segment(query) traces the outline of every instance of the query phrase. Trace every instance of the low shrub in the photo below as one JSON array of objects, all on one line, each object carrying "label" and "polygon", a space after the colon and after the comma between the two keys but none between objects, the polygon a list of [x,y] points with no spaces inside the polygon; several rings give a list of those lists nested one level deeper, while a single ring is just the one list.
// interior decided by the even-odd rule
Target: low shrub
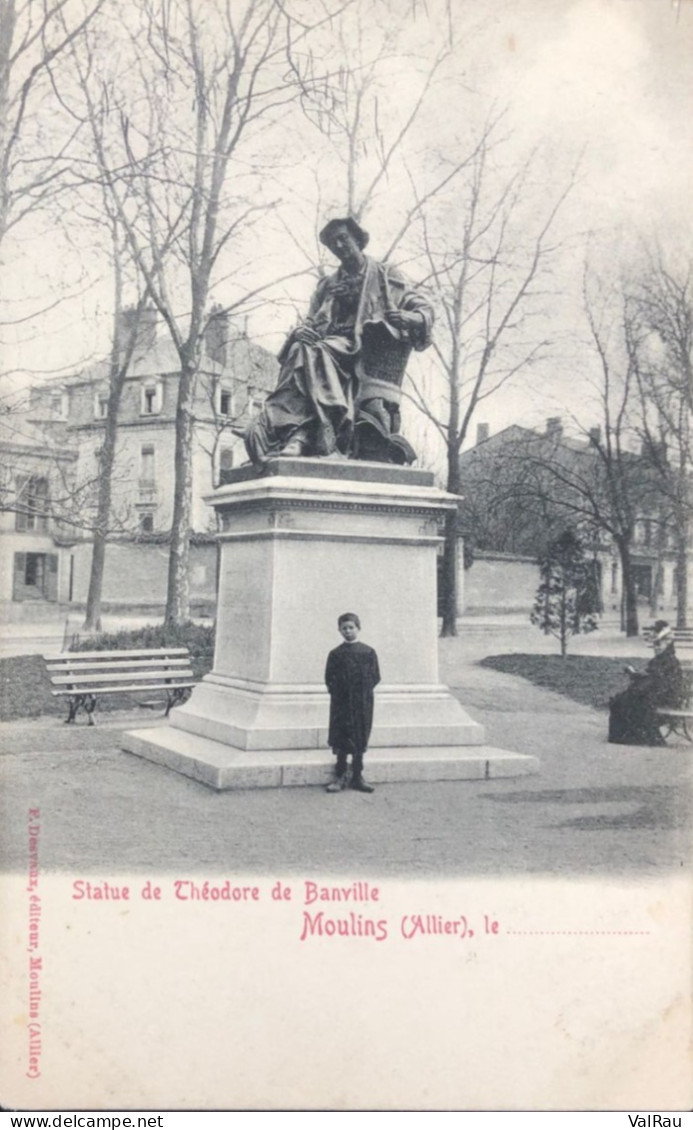
[{"label": "low shrub", "polygon": [[26,718],[34,718],[42,715],[67,713],[66,703],[52,696],[50,680],[42,657],[38,655],[29,656],[11,657],[0,659],[0,721],[10,721]]},{"label": "low shrub", "polygon": [[214,649],[215,625],[199,625],[190,621],[179,625],[152,624],[133,629],[100,634],[96,637],[86,637],[72,644],[70,651],[133,650],[161,648],[166,646],[187,647],[191,653],[192,667],[197,677],[211,670]]},{"label": "low shrub", "polygon": [[[132,630],[104,633],[96,637],[86,637],[71,644],[70,651],[137,650],[169,646],[188,647],[191,654],[191,665],[196,678],[200,678],[212,669],[214,644],[214,626],[202,626],[190,622],[179,626],[149,625]],[[8,721],[50,714],[67,715],[67,704],[65,698],[52,696],[50,680],[42,656],[31,655],[0,659],[0,720]],[[125,694],[101,695],[97,704],[97,714],[134,708],[133,695]],[[85,721],[81,712],[78,716],[79,724]]]}]

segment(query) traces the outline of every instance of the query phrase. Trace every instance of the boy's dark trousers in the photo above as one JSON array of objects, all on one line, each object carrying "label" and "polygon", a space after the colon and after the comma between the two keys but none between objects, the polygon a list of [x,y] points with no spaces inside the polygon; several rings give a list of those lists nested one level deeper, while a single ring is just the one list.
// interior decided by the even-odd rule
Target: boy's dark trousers
[{"label": "boy's dark trousers", "polygon": [[[337,762],[336,767],[336,776],[341,777],[345,775],[347,771],[347,766],[348,752],[337,750],[336,753]],[[354,752],[352,755],[352,769],[354,778],[358,778],[362,776],[363,772],[363,764],[364,752],[358,753]]]}]

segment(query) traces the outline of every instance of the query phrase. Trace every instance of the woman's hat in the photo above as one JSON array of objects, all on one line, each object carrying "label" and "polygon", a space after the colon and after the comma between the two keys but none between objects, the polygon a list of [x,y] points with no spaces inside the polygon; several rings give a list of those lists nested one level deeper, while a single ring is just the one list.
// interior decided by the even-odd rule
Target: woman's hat
[{"label": "woman's hat", "polygon": [[331,247],[331,237],[335,229],[340,226],[345,226],[350,232],[361,250],[369,243],[369,233],[364,230],[353,217],[349,217],[335,218],[329,221],[320,232],[319,237],[321,242],[330,249]]},{"label": "woman's hat", "polygon": [[661,620],[657,620],[653,626],[653,640],[658,641],[663,640],[673,636],[673,632],[667,621]]}]

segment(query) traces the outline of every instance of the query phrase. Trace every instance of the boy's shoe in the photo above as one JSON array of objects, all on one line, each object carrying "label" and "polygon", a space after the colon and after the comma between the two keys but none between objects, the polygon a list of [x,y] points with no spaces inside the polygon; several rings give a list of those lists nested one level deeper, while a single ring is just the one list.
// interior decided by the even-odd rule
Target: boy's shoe
[{"label": "boy's shoe", "polygon": [[338,776],[327,786],[325,791],[329,793],[336,793],[344,790],[348,787],[349,781],[347,772],[339,776]]},{"label": "boy's shoe", "polygon": [[355,776],[351,782],[351,789],[365,793],[372,793],[375,791],[374,787],[370,784],[361,776]]}]

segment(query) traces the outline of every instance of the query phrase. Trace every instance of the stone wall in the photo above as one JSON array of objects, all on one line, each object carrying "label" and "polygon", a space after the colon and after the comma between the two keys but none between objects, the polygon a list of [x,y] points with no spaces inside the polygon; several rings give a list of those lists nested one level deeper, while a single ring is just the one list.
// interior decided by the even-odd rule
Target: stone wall
[{"label": "stone wall", "polygon": [[478,552],[470,569],[460,572],[462,583],[461,610],[463,614],[503,612],[530,612],[539,580],[539,571],[536,561],[526,557]]},{"label": "stone wall", "polygon": [[[111,543],[107,548],[103,592],[103,608],[115,611],[163,610],[165,606],[168,564],[168,546],[164,544],[130,543]],[[215,544],[191,545],[190,584],[191,603],[195,612],[214,612],[216,593],[217,552]],[[86,605],[91,559],[91,546],[86,543],[72,547],[74,561],[72,603],[81,606]]]}]

